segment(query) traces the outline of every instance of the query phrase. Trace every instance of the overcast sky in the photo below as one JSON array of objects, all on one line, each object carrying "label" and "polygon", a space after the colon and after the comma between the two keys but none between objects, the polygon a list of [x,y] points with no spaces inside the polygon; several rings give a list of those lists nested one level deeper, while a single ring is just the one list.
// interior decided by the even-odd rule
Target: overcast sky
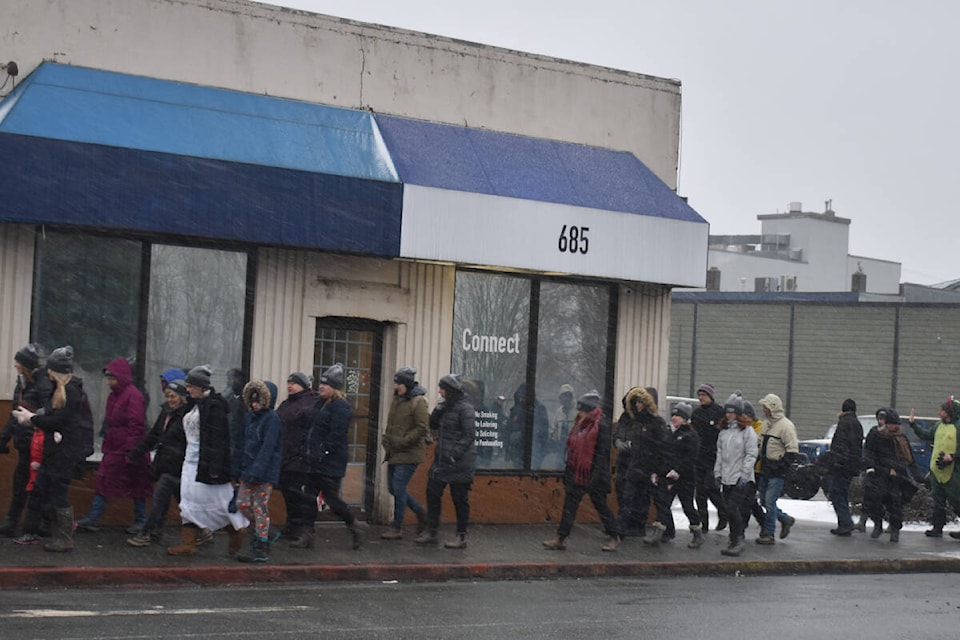
[{"label": "overcast sky", "polygon": [[850,254],[902,262],[902,281],[928,284],[960,277],[957,210],[960,199],[957,152],[960,142],[957,67],[960,56],[960,3],[949,0],[918,0],[910,3],[879,0],[807,0],[798,3],[775,0],[591,0],[488,0],[476,3],[434,0],[275,0],[273,4],[679,80],[682,84],[682,133],[679,193],[710,223],[713,234],[760,233],[759,215],[786,211],[791,201],[802,201],[804,211],[822,212],[829,198],[836,215],[850,219]]}]

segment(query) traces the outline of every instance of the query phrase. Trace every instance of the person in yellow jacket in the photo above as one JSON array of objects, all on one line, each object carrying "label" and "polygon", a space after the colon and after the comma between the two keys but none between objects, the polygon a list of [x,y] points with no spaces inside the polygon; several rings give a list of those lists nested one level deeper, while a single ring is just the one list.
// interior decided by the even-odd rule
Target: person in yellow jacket
[{"label": "person in yellow jacket", "polygon": [[759,435],[760,439],[758,490],[766,515],[761,534],[756,540],[757,544],[770,545],[775,543],[775,528],[778,521],[781,525],[780,539],[786,538],[796,520],[778,508],[778,500],[782,493],[790,465],[798,459],[799,450],[795,425],[786,416],[782,400],[776,394],[768,394],[760,400],[765,419]]},{"label": "person in yellow jacket", "polygon": [[[932,516],[932,529],[925,533],[930,537],[941,537],[946,518],[946,504],[948,500],[956,513],[960,513],[960,473],[956,472],[958,429],[957,423],[960,418],[960,402],[951,396],[941,406],[939,411],[940,421],[934,427],[926,427],[915,423],[915,411],[911,408],[909,422],[911,428],[918,437],[932,444],[930,468],[930,486],[934,504]],[[950,532],[950,537],[960,540],[960,532]]]}]

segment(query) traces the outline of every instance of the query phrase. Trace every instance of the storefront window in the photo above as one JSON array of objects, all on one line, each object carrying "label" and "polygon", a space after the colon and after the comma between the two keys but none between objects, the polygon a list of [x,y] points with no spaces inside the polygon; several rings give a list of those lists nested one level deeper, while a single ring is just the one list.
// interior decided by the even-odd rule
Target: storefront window
[{"label": "storefront window", "polygon": [[483,469],[523,469],[526,456],[525,419],[524,411],[515,398],[525,393],[530,312],[530,281],[522,278],[463,272],[456,275],[452,369],[463,376],[468,395],[477,412],[477,467]]},{"label": "storefront window", "polygon": [[[608,383],[608,345],[613,328],[610,323],[610,288],[473,272],[457,272],[451,369],[462,374],[467,392],[476,409],[477,469],[499,470],[562,471],[564,462],[564,446],[575,412],[576,397],[595,388],[603,397]],[[531,342],[536,345],[536,361],[528,362]]]},{"label": "storefront window", "polygon": [[607,369],[608,327],[610,296],[608,287],[570,284],[544,281],[540,287],[540,297],[537,348],[536,383],[538,406],[534,413],[532,448],[532,469],[561,471],[564,467],[564,449],[567,435],[576,413],[576,398],[593,389],[603,396]]}]

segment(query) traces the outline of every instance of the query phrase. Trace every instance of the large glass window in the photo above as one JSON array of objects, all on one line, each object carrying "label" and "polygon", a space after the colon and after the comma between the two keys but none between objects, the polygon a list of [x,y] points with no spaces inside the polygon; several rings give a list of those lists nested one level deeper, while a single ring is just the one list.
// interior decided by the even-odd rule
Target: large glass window
[{"label": "large glass window", "polygon": [[[592,389],[603,395],[606,381],[607,367],[608,322],[610,314],[610,298],[609,287],[543,282],[540,287],[539,323],[537,344],[536,387],[543,409],[538,408],[534,413],[532,449],[532,468],[542,470],[563,470],[565,443],[576,412],[576,398]],[[538,419],[538,412],[544,415]]]},{"label": "large glass window", "polygon": [[[70,343],[75,351],[75,375],[83,378],[97,425],[102,423],[108,389],[102,374],[103,366],[116,357],[127,357],[133,365],[135,381],[146,394],[148,427],[158,413],[162,397],[159,383],[161,370],[173,367],[188,368],[201,364],[212,364],[214,385],[221,390],[225,385],[227,369],[242,367],[247,296],[247,254],[239,252],[169,245],[72,232],[47,230],[37,237],[35,292],[32,313],[32,336],[49,350]],[[143,273],[146,264],[151,265],[149,274]]]},{"label": "large glass window", "polygon": [[523,469],[526,451],[524,412],[516,398],[525,395],[526,386],[531,284],[527,279],[458,271],[456,281],[452,369],[464,377],[468,395],[477,412],[477,467],[488,469]]},{"label": "large glass window", "polygon": [[610,286],[573,284],[540,279],[459,271],[456,278],[452,370],[463,374],[468,394],[477,411],[477,469],[502,470],[562,471],[564,464],[564,447],[574,415],[576,397],[594,389],[604,396],[611,379],[607,345],[615,328],[611,321]]}]

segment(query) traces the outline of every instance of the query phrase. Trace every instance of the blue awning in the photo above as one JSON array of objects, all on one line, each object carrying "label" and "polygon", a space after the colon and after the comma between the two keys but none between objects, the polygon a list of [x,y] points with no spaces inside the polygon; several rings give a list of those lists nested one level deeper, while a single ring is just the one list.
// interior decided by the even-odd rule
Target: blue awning
[{"label": "blue awning", "polygon": [[398,253],[403,190],[370,113],[104,71],[43,63],[0,103],[0,162],[12,179],[0,204],[0,220],[160,232],[265,244],[355,252],[393,257]]}]

